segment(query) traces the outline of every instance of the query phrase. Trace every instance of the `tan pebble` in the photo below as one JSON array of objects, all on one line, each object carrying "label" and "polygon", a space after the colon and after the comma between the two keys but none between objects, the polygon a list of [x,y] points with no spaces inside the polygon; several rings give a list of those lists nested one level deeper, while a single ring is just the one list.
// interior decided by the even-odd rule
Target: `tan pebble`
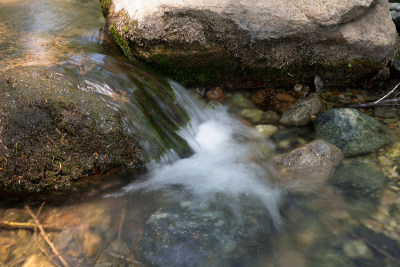
[{"label": "tan pebble", "polygon": [[84,237],[83,246],[83,251],[86,257],[90,258],[91,257],[95,256],[97,253],[101,248],[103,242],[102,237],[96,234],[89,232],[87,232]]}]

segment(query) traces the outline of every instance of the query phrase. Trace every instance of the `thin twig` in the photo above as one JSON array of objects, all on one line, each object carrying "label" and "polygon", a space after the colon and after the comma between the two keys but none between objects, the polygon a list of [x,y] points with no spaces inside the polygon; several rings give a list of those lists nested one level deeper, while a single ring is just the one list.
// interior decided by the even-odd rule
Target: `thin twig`
[{"label": "thin twig", "polygon": [[349,105],[349,107],[354,108],[361,108],[379,106],[391,106],[400,105],[400,98],[391,98],[393,99],[389,99],[383,100],[377,103],[376,102],[372,102],[360,104],[357,104]]},{"label": "thin twig", "polygon": [[374,102],[376,104],[380,102],[384,99],[386,98],[394,92],[400,85],[400,83],[398,83],[394,88],[381,98],[378,100]]},{"label": "thin twig", "polygon": [[[20,229],[35,230],[36,224],[27,222],[22,223],[20,222],[14,222],[2,220],[0,218],[0,228],[15,229]],[[49,231],[60,231],[62,230],[54,226],[47,225],[43,225],[44,228]]]},{"label": "thin twig", "polygon": [[29,206],[25,204],[25,208],[26,210],[32,218],[40,231],[40,233],[44,239],[51,249],[54,255],[57,257],[64,267],[69,267],[68,263],[67,263],[55,247],[53,243],[50,240],[42,225],[41,225],[39,220],[38,219],[33,213]]},{"label": "thin twig", "polygon": [[125,219],[126,213],[126,209],[125,207],[122,211],[119,227],[118,232],[118,239],[117,237],[118,243],[120,242],[121,234],[123,226]]}]

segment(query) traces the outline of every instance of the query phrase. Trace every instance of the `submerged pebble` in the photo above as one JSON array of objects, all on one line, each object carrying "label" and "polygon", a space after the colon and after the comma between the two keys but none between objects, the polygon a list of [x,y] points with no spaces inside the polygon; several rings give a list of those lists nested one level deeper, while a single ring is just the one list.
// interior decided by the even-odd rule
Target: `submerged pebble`
[{"label": "submerged pebble", "polygon": [[278,129],[277,127],[273,125],[263,124],[262,125],[258,125],[255,127],[257,131],[263,135],[263,136],[268,137],[272,136]]}]

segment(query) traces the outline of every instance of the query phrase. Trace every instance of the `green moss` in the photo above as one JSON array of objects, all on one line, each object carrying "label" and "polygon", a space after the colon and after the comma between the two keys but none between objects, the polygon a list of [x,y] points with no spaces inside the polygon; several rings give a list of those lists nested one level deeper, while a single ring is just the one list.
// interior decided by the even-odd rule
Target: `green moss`
[{"label": "green moss", "polygon": [[105,10],[103,9],[109,8],[109,7],[111,4],[111,0],[101,0],[101,1],[100,5],[101,9]]},{"label": "green moss", "polygon": [[131,60],[133,59],[130,47],[129,48],[129,43],[125,38],[121,36],[115,26],[112,26],[110,29],[111,34],[113,35],[114,39],[122,51],[124,55],[130,59]]},{"label": "green moss", "polygon": [[214,82],[219,79],[221,79],[223,75],[222,66],[217,65],[197,64],[186,64],[179,59],[175,57],[171,57],[167,55],[160,54],[156,54],[142,60],[146,62],[155,70],[161,74],[167,77],[177,81],[182,84],[186,86],[190,86],[202,84],[209,84]]}]

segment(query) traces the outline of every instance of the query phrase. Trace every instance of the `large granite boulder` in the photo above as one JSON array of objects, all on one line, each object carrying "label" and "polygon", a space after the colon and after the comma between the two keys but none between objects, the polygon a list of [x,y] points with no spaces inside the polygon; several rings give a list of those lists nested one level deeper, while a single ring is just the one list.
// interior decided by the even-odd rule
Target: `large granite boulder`
[{"label": "large granite boulder", "polygon": [[[168,76],[187,84],[196,83],[205,83],[226,78],[231,80],[235,77],[241,80],[285,83],[307,77],[317,72],[324,78],[328,85],[338,83],[352,83],[363,80],[370,75],[385,67],[394,54],[397,38],[396,30],[389,14],[388,2],[384,0],[329,0],[323,1],[313,0],[239,1],[217,0],[157,0],[153,1],[137,0],[102,0],[101,5],[107,18],[109,29],[126,56],[142,60],[150,64]],[[238,71],[242,74],[234,76]]]}]

